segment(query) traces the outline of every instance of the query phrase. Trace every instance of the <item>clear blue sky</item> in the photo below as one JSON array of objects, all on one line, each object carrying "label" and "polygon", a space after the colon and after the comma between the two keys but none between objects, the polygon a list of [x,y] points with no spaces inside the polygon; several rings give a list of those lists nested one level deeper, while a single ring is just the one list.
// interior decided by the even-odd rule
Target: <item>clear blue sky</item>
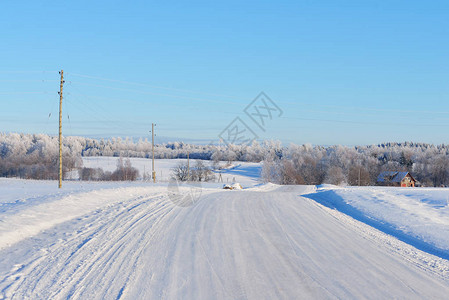
[{"label": "clear blue sky", "polygon": [[[240,117],[263,139],[276,139],[286,142],[322,144],[369,144],[387,141],[418,141],[436,143],[449,143],[449,1],[304,1],[213,1],[108,1],[2,1],[0,12],[1,44],[0,51],[0,132],[57,133],[59,70],[63,68],[67,78],[64,87],[64,135],[146,137],[153,121],[157,124],[158,136],[184,140],[216,140],[221,131],[236,117]],[[282,117],[271,120],[263,133],[242,111],[262,90],[284,111]]]}]

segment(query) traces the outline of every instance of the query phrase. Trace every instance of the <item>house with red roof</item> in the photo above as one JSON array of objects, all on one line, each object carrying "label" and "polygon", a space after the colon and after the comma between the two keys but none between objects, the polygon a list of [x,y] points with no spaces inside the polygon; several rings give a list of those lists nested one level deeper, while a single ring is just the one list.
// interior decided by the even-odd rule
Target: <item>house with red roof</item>
[{"label": "house with red roof", "polygon": [[415,187],[416,181],[413,177],[409,172],[387,171],[383,172],[381,172],[378,177],[377,180],[378,185],[394,186],[409,187]]}]

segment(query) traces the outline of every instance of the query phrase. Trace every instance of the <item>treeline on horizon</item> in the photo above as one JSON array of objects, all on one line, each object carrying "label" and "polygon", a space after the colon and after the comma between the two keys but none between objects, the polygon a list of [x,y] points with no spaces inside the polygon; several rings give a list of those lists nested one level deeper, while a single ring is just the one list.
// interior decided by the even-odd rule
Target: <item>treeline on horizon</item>
[{"label": "treeline on horizon", "polygon": [[[220,161],[234,161],[263,162],[262,177],[264,181],[282,184],[319,184],[326,183],[340,185],[375,185],[378,174],[382,171],[408,171],[424,186],[449,186],[449,146],[408,142],[349,147],[340,145],[330,146],[294,145],[284,146],[278,141],[265,141],[261,143],[255,141],[250,145],[200,145],[175,142],[155,145],[155,158],[162,159],[186,158],[188,152],[191,159],[211,160],[216,164]],[[57,137],[41,134],[0,133],[0,176],[33,179],[58,179],[58,170],[59,145]],[[129,138],[94,139],[82,137],[69,136],[63,138],[63,176],[72,171],[83,169],[82,156],[107,156],[127,158],[135,157],[144,158],[152,158],[152,145],[148,139],[141,139],[136,142]],[[122,180],[122,178],[111,174],[100,177],[106,180]],[[138,177],[133,170],[132,176],[124,176],[130,181]],[[80,172],[80,178],[91,178],[88,176],[83,176]],[[130,164],[121,164],[125,166],[131,168]],[[120,164],[116,172],[120,172]]]}]

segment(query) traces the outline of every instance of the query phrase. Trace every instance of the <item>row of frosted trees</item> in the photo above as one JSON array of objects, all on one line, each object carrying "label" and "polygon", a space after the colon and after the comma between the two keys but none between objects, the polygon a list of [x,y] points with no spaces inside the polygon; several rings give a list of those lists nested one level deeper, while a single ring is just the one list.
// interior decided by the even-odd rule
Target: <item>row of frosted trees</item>
[{"label": "row of frosted trees", "polygon": [[[155,145],[155,158],[186,158],[188,152],[191,159],[210,160],[217,164],[221,161],[240,161],[263,162],[262,175],[263,180],[281,184],[318,184],[325,183],[345,185],[375,185],[378,174],[382,171],[408,171],[425,186],[449,186],[449,147],[444,145],[435,145],[419,143],[391,143],[376,145],[351,147],[341,146],[329,146],[295,145],[283,146],[279,141],[265,141],[261,143],[255,141],[250,145],[195,145],[178,142]],[[41,179],[58,179],[58,138],[42,134],[26,134],[10,133],[0,135],[0,176]],[[151,158],[151,143],[146,139],[133,140],[129,138],[93,139],[81,137],[63,137],[63,174],[82,168],[82,156],[106,156]],[[129,161],[125,161],[116,169],[121,169],[112,178],[116,178],[118,173],[134,179],[135,175],[128,172],[131,167]],[[84,170],[83,178],[111,178],[108,174],[97,174],[99,170]]]},{"label": "row of frosted trees", "polygon": [[[57,179],[59,172],[59,142],[58,138],[42,134],[35,135],[10,133],[12,134],[0,134],[0,176],[5,177],[15,177],[31,179]],[[68,137],[64,138],[63,155],[63,175],[64,175],[82,166],[81,152],[82,149],[76,141],[76,138]]]},{"label": "row of frosted trees", "polygon": [[442,145],[438,146],[423,144],[406,143],[402,144],[393,143],[383,145],[356,147],[333,146],[329,147],[323,147],[307,145],[291,145],[283,151],[281,156],[269,154],[264,161],[262,174],[263,180],[283,184],[319,184],[326,183],[340,185],[375,185],[377,177],[381,171],[408,171],[424,186],[449,186],[449,147]]}]

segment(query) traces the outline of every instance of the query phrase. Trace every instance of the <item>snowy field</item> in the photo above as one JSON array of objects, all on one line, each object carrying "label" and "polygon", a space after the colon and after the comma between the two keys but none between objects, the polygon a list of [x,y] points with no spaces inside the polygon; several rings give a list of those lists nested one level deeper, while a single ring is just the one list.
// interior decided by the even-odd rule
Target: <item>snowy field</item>
[{"label": "snowy field", "polygon": [[315,193],[306,196],[324,205],[338,210],[378,229],[394,236],[424,251],[449,259],[449,188],[405,188],[383,187],[348,187],[344,188],[328,185],[324,185]]},{"label": "snowy field", "polygon": [[[224,183],[231,183],[234,181],[238,182],[247,187],[251,186],[260,182],[259,180],[261,168],[261,163],[241,162],[233,162],[231,166],[223,170],[222,171],[222,179]],[[155,162],[156,177],[159,182],[169,182],[171,175],[171,169],[175,167],[179,164],[186,164],[188,159],[156,159]],[[93,168],[102,168],[103,170],[112,172],[116,169],[118,158],[116,157],[83,157],[83,163],[84,167]],[[130,158],[133,167],[135,167],[139,172],[141,178],[146,173],[148,178],[151,178],[152,164],[152,160],[144,158]],[[193,169],[196,163],[196,160],[190,159],[190,165]],[[204,160],[203,161],[205,165],[211,167],[213,162]],[[220,166],[226,166],[227,162],[220,162]],[[216,171],[216,182],[219,178],[219,174]],[[74,178],[77,178],[77,174],[74,174]]]},{"label": "snowy field", "polygon": [[[298,299],[446,299],[449,292],[449,261],[440,257],[447,251],[448,204],[444,201],[449,193],[444,189],[413,189],[370,187],[339,188],[334,186],[280,186],[259,183],[260,164],[235,163],[234,168],[224,171],[223,175],[242,183],[246,189],[233,191],[221,189],[223,183],[204,183],[200,186],[187,184],[173,188],[169,183],[133,182],[90,183],[74,181],[66,181],[60,191],[56,182],[9,179],[0,179],[0,299]],[[94,167],[111,163],[111,170],[115,169],[115,159],[85,160],[85,166]],[[156,170],[168,171],[177,161],[157,160]],[[142,165],[133,159],[133,164],[140,169],[151,169],[151,160],[142,160]],[[179,198],[188,200],[187,205],[180,205]],[[437,247],[441,252],[431,254]]]}]

